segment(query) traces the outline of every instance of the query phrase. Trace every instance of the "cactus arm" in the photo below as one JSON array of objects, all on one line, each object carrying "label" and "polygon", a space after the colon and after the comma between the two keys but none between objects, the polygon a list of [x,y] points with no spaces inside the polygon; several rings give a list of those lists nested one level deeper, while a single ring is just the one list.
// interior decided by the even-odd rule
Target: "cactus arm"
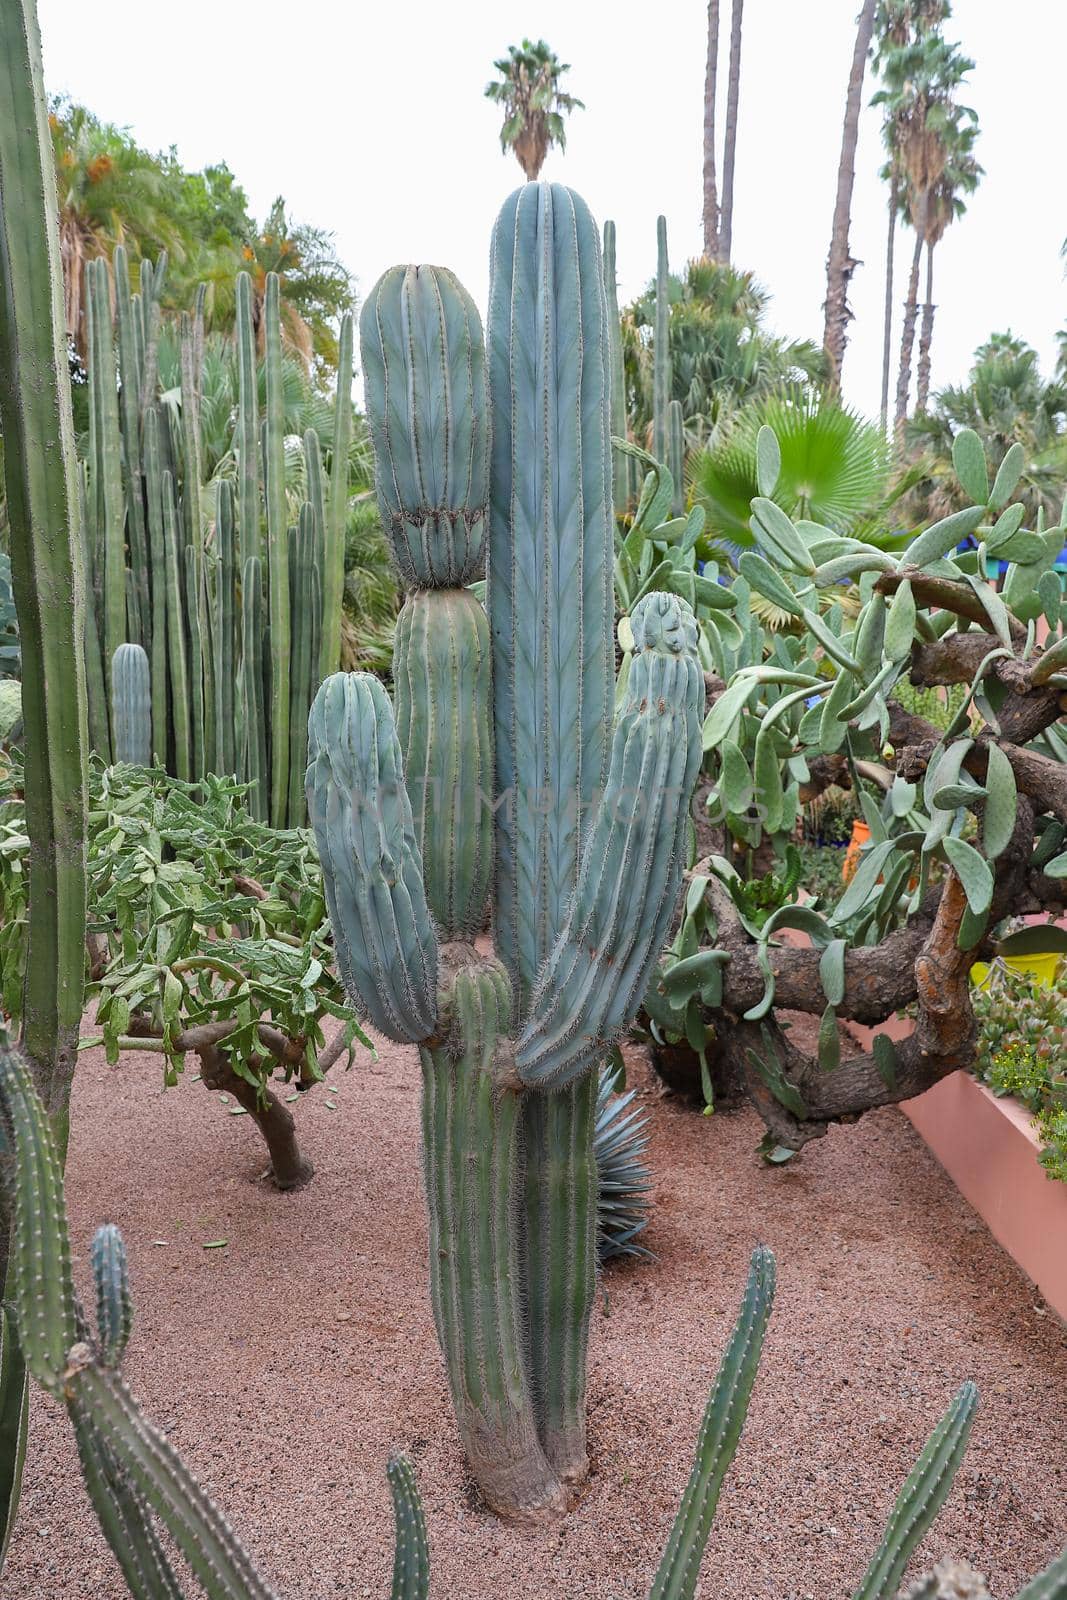
[{"label": "cactus arm", "polygon": [[269,810],[269,790],[265,733],[264,683],[262,651],[262,583],[260,558],[253,555],[245,562],[242,581],[242,620],[241,705],[244,742],[242,776],[251,786],[249,793],[250,809],[258,821],[266,822]]},{"label": "cactus arm", "polygon": [[210,1600],[275,1600],[227,1523],[165,1439],[145,1422],[117,1373],[99,1362],[90,1346],[79,1337],[83,1331],[74,1294],[66,1216],[58,1154],[40,1099],[34,1092],[27,1064],[16,1051],[0,1048],[0,1121],[5,1149],[12,1154],[10,1181],[15,1196],[14,1261],[14,1302],[20,1338],[28,1369],[42,1386],[64,1401],[73,1418],[91,1422],[96,1442],[131,1494],[164,1523]]},{"label": "cactus arm", "polygon": [[5,1305],[0,1310],[0,1574],[3,1569],[19,1503],[28,1434],[29,1395],[25,1365],[18,1339],[13,1310]]},{"label": "cactus arm", "polygon": [[657,217],[657,265],[653,354],[653,453],[658,462],[667,462],[669,446],[668,407],[671,381],[669,337],[670,321],[668,252],[665,216]]},{"label": "cactus arm", "polygon": [[168,470],[162,473],[162,505],[166,563],[166,630],[170,669],[171,704],[176,776],[183,781],[191,781],[193,774],[190,738],[189,673],[186,644],[185,607],[181,574],[182,561],[179,540],[178,512],[175,501],[173,479]]},{"label": "cactus arm", "polygon": [[105,1224],[98,1229],[92,1242],[90,1258],[95,1288],[99,1352],[105,1365],[115,1367],[119,1364],[129,1338],[132,1324],[132,1311],[125,1246],[119,1231],[113,1224]]},{"label": "cactus arm", "polygon": [[129,1488],[88,1414],[77,1408],[72,1408],[72,1419],[79,1458],[89,1497],[106,1539],[116,1558],[134,1600],[183,1600],[182,1592],[142,1502]]},{"label": "cactus arm", "polygon": [[523,1012],[539,968],[558,936],[576,880],[585,807],[604,780],[613,698],[613,606],[607,324],[598,234],[584,202],[562,186],[540,183],[516,191],[504,204],[493,233],[488,340],[492,435],[488,609],[492,634],[496,768],[496,941]]},{"label": "cactus arm", "polygon": [[14,1214],[10,1280],[20,1343],[29,1373],[52,1394],[60,1393],[68,1352],[79,1338],[60,1161],[25,1059],[4,1043],[0,1045],[0,1143],[6,1152],[14,1149],[17,1157],[10,1183]]},{"label": "cactus arm", "polygon": [[1020,1591],[1014,1600],[1067,1600],[1067,1549],[1065,1549],[1051,1564]]},{"label": "cactus arm", "polygon": [[161,317],[160,302],[168,263],[167,252],[162,250],[154,266],[146,259],[140,263],[140,281],[141,291],[140,314],[142,322],[142,372],[141,405],[143,410],[155,402],[158,379],[158,342]]},{"label": "cactus arm", "polygon": [[289,680],[290,640],[290,607],[285,487],[283,370],[281,350],[279,280],[276,273],[267,273],[264,314],[266,365],[265,469],[271,668],[270,765],[270,820],[273,827],[284,828],[288,799],[290,688]]},{"label": "cactus arm", "polygon": [[127,638],[127,615],[123,493],[121,477],[121,453],[116,376],[107,262],[100,258],[86,269],[89,291],[93,298],[91,367],[96,413],[96,459],[94,475],[103,570],[103,645],[107,664],[112,661],[115,651]]},{"label": "cactus arm", "polygon": [[700,762],[704,684],[696,653],[696,624],[688,605],[676,597],[656,592],[639,602],[632,617],[636,650],[627,685],[627,698],[616,728],[608,779],[585,850],[579,882],[564,929],[538,980],[527,1023],[516,1048],[516,1067],[523,1082],[538,1086],[566,1083],[604,1056],[605,1047],[633,1018],[664,940],[680,884],[689,805]]},{"label": "cactus arm", "polygon": [[412,1464],[405,1456],[397,1455],[389,1461],[387,1470],[395,1521],[395,1552],[390,1600],[429,1600],[429,1549],[425,1519]]},{"label": "cactus arm", "polygon": [[513,1089],[498,1082],[507,1069],[505,1037],[511,1014],[510,983],[498,962],[460,968],[443,1000],[440,1037],[423,1049],[423,1130],[430,1223],[431,1299],[461,1435],[471,1468],[488,1503],[499,1511],[520,1515],[562,1502],[561,1488],[541,1449],[523,1361],[518,1280],[518,1248],[513,1226],[519,1182],[519,1100]]},{"label": "cactus arm", "polygon": [[[612,436],[625,439],[627,435],[626,394],[618,295],[616,255],[616,224],[609,220],[603,224],[603,263],[610,366],[610,424]],[[618,514],[626,508],[628,500],[627,456],[613,450],[612,461],[614,511]]]},{"label": "cactus arm", "polygon": [[354,325],[352,313],[345,313],[340,324],[332,454],[322,564],[322,631],[316,683],[339,669],[345,565],[345,542],[348,505],[348,462],[352,428],[352,390]]},{"label": "cactus arm", "polygon": [[360,314],[360,339],[368,417],[376,462],[375,483],[381,513],[399,571],[409,587],[458,587],[480,576],[484,565],[488,467],[484,349],[477,309],[456,278],[443,268],[409,266],[390,269],[378,282]]},{"label": "cactus arm", "polygon": [[141,412],[140,401],[143,359],[138,353],[135,325],[138,319],[131,298],[127,255],[124,246],[117,245],[113,257],[120,384],[119,405],[122,450],[121,457],[132,582],[130,610],[130,639],[147,647],[150,643],[148,557],[141,464]]},{"label": "cactus arm", "polygon": [[82,462],[79,466],[78,493],[81,554],[86,586],[86,599],[84,609],[84,642],[89,748],[106,757],[110,749],[110,738],[108,714],[108,700],[95,604],[92,596],[90,543],[87,535],[89,495],[86,467]]},{"label": "cactus arm", "polygon": [[251,279],[245,271],[236,278],[236,338],[238,373],[237,453],[239,478],[238,519],[240,547],[240,571],[248,559],[260,556],[258,463],[259,431],[257,378],[251,297]]},{"label": "cactus arm", "polygon": [[[152,579],[151,594],[151,653],[152,747],[161,763],[166,765],[169,743],[168,706],[166,542],[164,532],[158,408],[150,403],[144,414],[144,472],[147,495],[149,549]],[[92,645],[87,637],[87,655]]]},{"label": "cactus arm", "polygon": [[218,479],[216,495],[216,538],[217,560],[215,579],[215,594],[212,618],[214,636],[215,746],[214,772],[225,775],[236,774],[237,768],[235,733],[236,640],[235,597],[237,571],[232,487],[226,479]]},{"label": "cactus arm", "polygon": [[484,609],[466,588],[413,592],[397,620],[393,665],[395,712],[429,906],[443,939],[473,938],[483,925],[492,861],[492,747],[490,719],[490,643]]},{"label": "cactus arm", "polygon": [[112,698],[112,723],[115,760],[148,767],[152,758],[152,731],[150,677],[148,657],[140,644],[125,643],[115,653],[111,670]]},{"label": "cactus arm", "polygon": [[774,1297],[776,1274],[774,1256],[769,1250],[761,1246],[753,1252],[747,1286],[741,1309],[710,1395],[699,1432],[693,1469],[650,1591],[649,1600],[693,1600],[702,1559],[712,1525],[724,1477],[732,1461],[746,1417]]},{"label": "cactus arm", "polygon": [[339,971],[353,1006],[390,1038],[417,1043],[433,1034],[436,1015],[437,941],[426,900],[410,804],[404,783],[402,756],[388,699],[379,681],[369,674],[334,674],[318,689],[309,720],[309,757],[306,786],[309,815],[316,836]]},{"label": "cactus arm", "polygon": [[95,1364],[86,1345],[74,1346],[64,1384],[68,1407],[88,1415],[132,1492],[162,1521],[210,1600],[275,1600],[274,1592],[262,1579],[228,1523],[161,1434],[144,1419],[118,1375]]},{"label": "cactus arm", "polygon": [[[304,777],[307,762],[307,732],[308,714],[317,683],[318,650],[317,645],[318,569],[316,554],[321,545],[321,522],[317,528],[313,503],[306,503],[301,507],[299,527],[290,530],[290,590],[293,606],[290,676],[291,698],[288,822],[290,827],[303,826],[305,818]],[[313,430],[309,431],[305,449],[309,451],[309,461],[318,459],[318,445]]]},{"label": "cactus arm", "polygon": [[0,8],[0,369],[0,426],[4,441],[12,581],[21,634],[23,713],[26,733],[25,812],[30,843],[28,932],[22,1034],[63,1154],[66,1149],[69,1090],[75,1062],[84,982],[86,714],[83,650],[84,600],[77,468],[74,450],[55,195],[54,163],[42,75],[39,32],[33,0],[14,0]]},{"label": "cactus arm", "polygon": [[916,1547],[934,1521],[949,1492],[966,1450],[978,1403],[978,1390],[972,1382],[963,1384],[929,1439],[898,1497],[881,1543],[853,1600],[893,1600],[900,1585],[907,1563]]},{"label": "cactus arm", "polygon": [[684,416],[681,402],[672,398],[667,406],[668,422],[668,446],[669,468],[673,480],[672,516],[683,516],[685,509],[685,492],[684,471],[685,463]]},{"label": "cactus arm", "polygon": [[194,546],[186,545],[181,561],[182,587],[184,592],[185,612],[189,643],[189,685],[192,706],[193,774],[195,778],[202,778],[209,768],[204,694],[205,644],[201,626],[201,611],[199,601],[198,562]]}]

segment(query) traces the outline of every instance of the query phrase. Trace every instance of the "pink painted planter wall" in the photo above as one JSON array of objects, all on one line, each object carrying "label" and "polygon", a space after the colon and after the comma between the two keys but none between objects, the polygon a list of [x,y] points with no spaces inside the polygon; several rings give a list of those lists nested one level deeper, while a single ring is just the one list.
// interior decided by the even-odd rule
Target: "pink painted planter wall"
[{"label": "pink painted planter wall", "polygon": [[1013,1099],[998,1099],[968,1073],[956,1071],[922,1095],[901,1104],[902,1111],[1000,1243],[1038,1287],[1049,1305],[1067,1320],[1067,1184],[1049,1178],[1037,1160],[1040,1144],[1030,1125],[1031,1115]]}]

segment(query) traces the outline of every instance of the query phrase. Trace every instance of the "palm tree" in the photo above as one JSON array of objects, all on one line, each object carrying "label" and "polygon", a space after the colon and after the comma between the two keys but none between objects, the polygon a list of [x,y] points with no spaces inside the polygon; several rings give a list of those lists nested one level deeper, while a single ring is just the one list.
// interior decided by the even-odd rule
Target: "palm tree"
[{"label": "palm tree", "polygon": [[919,343],[916,407],[919,412],[926,411],[929,394],[931,362],[930,356],[935,308],[933,301],[933,252],[948,226],[966,211],[965,197],[973,193],[983,173],[972,152],[978,130],[975,124],[964,121],[954,130],[949,156],[940,178],[928,195],[923,239],[927,260],[925,297]]},{"label": "palm tree", "polygon": [[[884,105],[883,138],[888,157],[880,175],[890,186],[888,213],[883,330],[883,358],[880,415],[883,429],[887,426],[889,389],[892,354],[892,328],[896,222],[901,210],[902,176],[900,164],[901,122],[904,111],[903,99],[884,90],[872,97],[871,105]],[[895,51],[941,24],[951,13],[950,0],[880,0],[875,19],[876,47],[874,53],[874,69],[880,74]]]},{"label": "palm tree", "polygon": [[731,256],[735,158],[737,130],[742,32],[743,0],[733,0],[723,170],[723,191],[718,258],[721,262],[729,263]]},{"label": "palm tree", "polygon": [[[825,355],[812,341],[789,341],[770,334],[764,325],[769,296],[752,274],[703,257],[689,261],[682,275],[669,278],[671,374],[670,397],[681,402],[688,442],[692,447],[704,443],[739,405],[780,388],[785,383],[816,384],[825,378]],[[628,415],[634,439],[648,440],[652,413],[652,334],[655,312],[655,283],[621,314]]]},{"label": "palm tree", "polygon": [[706,68],[704,109],[703,224],[704,252],[709,259],[716,259],[719,246],[719,208],[716,175],[715,124],[719,19],[719,0],[708,0],[708,38]]},{"label": "palm tree", "polygon": [[134,258],[167,250],[172,258],[182,259],[195,244],[182,234],[167,206],[162,168],[116,126],[101,122],[82,106],[55,103],[49,116],[56,170],[60,247],[63,270],[66,330],[83,360],[86,354],[83,308],[86,264],[100,257],[110,258],[117,244],[127,244]]},{"label": "palm tree", "polygon": [[267,275],[273,271],[280,277],[283,341],[320,377],[337,364],[336,326],[340,316],[354,304],[351,276],[336,255],[332,233],[312,226],[290,224],[283,197],[277,197],[262,228],[244,245],[238,266],[249,272],[252,283],[252,318],[260,354],[264,353],[265,330],[262,324]]},{"label": "palm tree", "polygon": [[877,0],[865,0],[858,21],[852,65],[848,85],[831,242],[827,264],[827,291],[825,304],[824,347],[828,357],[830,387],[835,391],[840,388],[842,366],[847,340],[847,325],[851,317],[847,299],[849,283],[856,263],[849,253],[849,233],[863,83],[874,24]]},{"label": "palm tree", "polygon": [[507,56],[493,63],[501,78],[487,85],[484,95],[504,108],[504,121],[499,135],[503,152],[513,151],[527,179],[536,181],[551,146],[558,145],[562,152],[566,147],[565,116],[576,109],[584,109],[584,103],[559,88],[559,81],[571,67],[559,61],[543,39],[534,44],[525,38],[521,47],[509,46]]},{"label": "palm tree", "polygon": [[875,98],[886,106],[887,118],[893,127],[894,157],[898,166],[909,220],[916,235],[902,332],[894,427],[902,439],[907,410],[918,303],[919,276],[923,242],[933,191],[940,180],[954,142],[965,121],[976,121],[973,111],[955,104],[952,95],[974,64],[932,28],[905,45],[889,51],[881,69],[886,88]]}]

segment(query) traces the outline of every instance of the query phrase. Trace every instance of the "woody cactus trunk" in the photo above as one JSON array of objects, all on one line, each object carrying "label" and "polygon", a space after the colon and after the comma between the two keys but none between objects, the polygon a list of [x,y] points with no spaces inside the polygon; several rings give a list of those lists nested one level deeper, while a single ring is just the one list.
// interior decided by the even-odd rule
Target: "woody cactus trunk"
[{"label": "woody cactus trunk", "polygon": [[[673,595],[653,594],[633,612],[636,653],[613,734],[614,689],[609,344],[598,235],[585,203],[562,186],[529,184],[507,200],[493,233],[488,364],[476,307],[450,272],[426,266],[391,269],[374,288],[361,315],[362,358],[381,512],[410,593],[397,626],[394,707],[372,676],[335,674],[321,686],[310,715],[307,787],[340,969],[354,1005],[387,1036],[420,1045],[433,1308],[465,1449],[487,1502],[503,1514],[529,1515],[562,1507],[587,1470],[584,1407],[587,1339],[595,1272],[596,1178],[592,1144],[598,1065],[635,1012],[665,933],[679,885],[689,800],[699,763],[703,688],[691,611]],[[476,948],[492,886],[495,956]],[[486,608],[467,586],[480,578],[489,557]]]}]

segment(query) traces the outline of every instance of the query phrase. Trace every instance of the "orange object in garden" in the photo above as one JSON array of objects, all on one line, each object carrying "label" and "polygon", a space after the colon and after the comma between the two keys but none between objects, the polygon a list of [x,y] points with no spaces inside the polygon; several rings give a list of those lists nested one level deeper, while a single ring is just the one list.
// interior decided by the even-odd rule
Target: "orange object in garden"
[{"label": "orange object in garden", "polygon": [[848,883],[856,872],[862,847],[870,840],[870,827],[864,822],[856,818],[853,823],[850,841],[845,852],[841,874],[843,882]]}]

